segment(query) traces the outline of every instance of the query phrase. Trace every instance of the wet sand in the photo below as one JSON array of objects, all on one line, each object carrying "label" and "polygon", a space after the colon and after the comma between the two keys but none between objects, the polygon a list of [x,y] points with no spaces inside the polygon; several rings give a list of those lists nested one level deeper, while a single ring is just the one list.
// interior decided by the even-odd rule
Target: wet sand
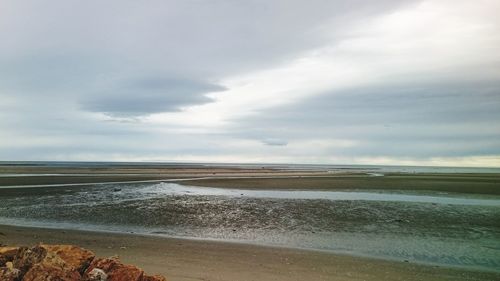
[{"label": "wet sand", "polygon": [[286,178],[269,178],[225,179],[210,179],[192,180],[184,183],[195,186],[201,186],[225,188],[258,189],[289,189],[338,190],[390,190],[413,191],[433,191],[455,193],[479,194],[500,195],[500,175],[496,174],[399,174],[394,173],[381,176],[376,176],[353,174],[340,174],[326,177],[324,176],[304,177]]},{"label": "wet sand", "polygon": [[53,185],[58,184],[94,183],[111,182],[150,181],[155,181],[177,179],[199,178],[252,177],[291,177],[325,175],[329,175],[328,171],[316,170],[302,170],[258,168],[218,167],[192,166],[185,167],[169,166],[132,166],[88,167],[82,166],[70,167],[48,166],[24,166],[0,165],[0,187],[5,186]]},{"label": "wet sand", "polygon": [[124,262],[136,264],[151,274],[164,274],[171,281],[206,280],[263,280],[334,280],[338,281],[369,280],[405,280],[410,281],[459,280],[500,280],[500,273],[483,272],[389,261],[332,254],[321,252],[233,243],[164,238],[148,236],[66,230],[59,230],[8,226],[0,225],[0,243],[11,245],[32,245],[40,242],[77,245],[90,249],[100,256],[118,255]]},{"label": "wet sand", "polygon": [[304,170],[296,169],[285,169],[264,167],[258,168],[222,167],[212,167],[196,165],[188,166],[168,166],[154,165],[150,166],[130,165],[91,167],[79,166],[71,167],[49,166],[26,166],[0,165],[0,188],[10,186],[48,185],[55,184],[86,184],[110,182],[155,181],[182,179],[188,185],[227,188],[256,189],[302,189],[325,190],[391,190],[414,191],[432,191],[458,193],[500,195],[500,173],[455,173],[451,174],[441,173],[386,173],[382,176],[375,176],[369,171],[350,169],[343,170],[313,169]]},{"label": "wet sand", "polygon": [[500,200],[484,195],[423,196],[388,193],[282,190],[250,190],[185,186],[174,183],[140,183],[85,186],[0,189],[0,224],[21,226],[109,231],[124,233],[154,234],[170,237],[187,237],[199,239],[216,239],[220,241],[245,241],[253,244],[324,250],[355,255],[414,262],[425,262],[445,266],[453,265],[468,268],[500,269],[500,257],[498,247],[500,223]]}]

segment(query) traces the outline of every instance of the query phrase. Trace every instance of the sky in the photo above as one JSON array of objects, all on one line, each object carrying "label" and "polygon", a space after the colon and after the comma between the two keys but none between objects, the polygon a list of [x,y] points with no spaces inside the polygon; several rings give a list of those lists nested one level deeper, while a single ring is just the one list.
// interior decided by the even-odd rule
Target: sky
[{"label": "sky", "polygon": [[65,0],[39,1],[0,0],[0,161],[138,161],[409,165],[500,167],[500,0],[380,0],[376,1],[346,0],[212,0],[87,1]]}]

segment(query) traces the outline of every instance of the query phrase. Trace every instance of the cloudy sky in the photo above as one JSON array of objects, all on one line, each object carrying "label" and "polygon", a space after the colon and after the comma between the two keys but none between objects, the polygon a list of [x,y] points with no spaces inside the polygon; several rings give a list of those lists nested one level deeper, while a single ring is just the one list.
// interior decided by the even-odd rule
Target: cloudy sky
[{"label": "cloudy sky", "polygon": [[361,164],[387,164],[477,166],[500,166],[500,1],[494,0],[384,0],[372,1],[350,0],[265,0],[245,1],[223,0],[78,1],[70,0],[35,1],[0,0],[0,160],[169,161]]}]

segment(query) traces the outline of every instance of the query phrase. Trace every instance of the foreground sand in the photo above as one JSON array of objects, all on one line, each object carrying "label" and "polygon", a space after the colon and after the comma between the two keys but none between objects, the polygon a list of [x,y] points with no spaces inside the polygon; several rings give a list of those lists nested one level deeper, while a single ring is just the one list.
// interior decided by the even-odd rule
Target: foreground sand
[{"label": "foreground sand", "polygon": [[339,281],[350,280],[420,280],[424,281],[441,280],[500,280],[500,273],[483,272],[397,262],[355,257],[312,251],[258,246],[242,244],[180,239],[171,239],[136,235],[101,233],[95,232],[18,227],[0,225],[0,243],[11,245],[27,245],[41,242],[57,244],[73,244],[87,248],[102,256],[119,255],[122,261],[140,266],[149,274],[163,274],[171,281],[202,280],[261,280],[335,280]]}]

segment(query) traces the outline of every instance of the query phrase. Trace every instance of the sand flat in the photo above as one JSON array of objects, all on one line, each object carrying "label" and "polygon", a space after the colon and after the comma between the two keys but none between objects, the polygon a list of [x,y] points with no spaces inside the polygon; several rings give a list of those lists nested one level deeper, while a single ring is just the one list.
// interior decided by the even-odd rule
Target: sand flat
[{"label": "sand flat", "polygon": [[[248,214],[255,214],[250,220],[256,231],[268,227],[273,218],[290,218],[291,222],[310,221],[311,217],[301,215],[306,209],[318,216],[317,222],[326,223],[318,229],[337,231],[343,227],[352,234],[351,224],[370,227],[368,234],[373,234],[375,229],[395,235],[398,229],[402,234],[421,233],[435,236],[453,234],[453,239],[473,239],[477,233],[450,204],[429,203],[422,205],[412,204],[407,213],[397,211],[400,204],[361,200],[355,204],[357,212],[347,211],[352,209],[350,201],[313,201],[262,199],[254,193],[271,192],[284,197],[306,192],[321,193],[364,192],[391,191],[422,195],[471,196],[479,198],[497,198],[500,193],[500,175],[496,173],[402,173],[346,169],[333,172],[322,170],[292,170],[272,168],[190,167],[37,167],[9,167],[0,168],[5,176],[0,178],[0,198],[5,198],[3,209],[6,224],[48,227],[64,227],[64,223],[75,222],[73,229],[88,229],[86,216],[98,219],[107,226],[116,224],[113,218],[126,225],[120,232],[136,231],[134,227],[146,222],[151,227],[162,221],[169,227],[158,225],[162,229],[169,229],[185,222],[191,225],[195,222],[218,226],[214,231],[227,230],[231,237],[246,229],[240,226]],[[339,252],[325,252],[243,244],[230,242],[186,239],[138,235],[0,225],[0,243],[12,245],[28,245],[40,242],[74,244],[88,248],[103,256],[120,255],[125,262],[137,264],[151,273],[165,274],[171,280],[485,280],[500,280],[499,272],[478,271],[475,267],[454,267],[418,264],[411,260],[387,261],[386,257],[366,258],[344,255]],[[92,182],[165,180],[170,185],[175,185],[176,179],[183,179],[177,183],[193,187],[209,187],[211,193],[205,198],[188,189],[185,194],[161,195],[166,189],[162,184],[78,185]],[[497,228],[495,205],[484,210],[477,206],[464,206],[463,209],[481,212],[481,219],[473,219],[474,225],[483,230]],[[490,236],[480,238],[488,248],[482,248],[485,254],[498,250],[493,246],[498,237],[489,232]],[[57,226],[19,223],[20,218],[52,221]],[[149,207],[144,210],[147,216],[133,216],[129,211],[145,204]],[[222,222],[215,221],[216,216],[210,216],[213,212],[234,214]],[[210,194],[216,191],[226,193],[236,188],[236,196],[215,197]],[[55,184],[59,187],[27,187],[31,185]],[[134,205],[140,196],[146,196],[140,205]],[[303,210],[293,216],[287,210]],[[313,231],[308,234],[308,238],[322,233]],[[367,236],[363,241],[379,244]],[[432,224],[435,228],[429,228],[429,221],[443,220]],[[9,185],[22,185],[24,188],[8,188]],[[113,199],[113,208],[109,209],[108,199]],[[440,216],[426,216],[439,210]],[[272,209],[280,215],[263,212]],[[285,242],[266,245],[289,245]],[[90,228],[100,232],[107,228]],[[293,227],[305,233],[300,225]],[[405,251],[404,247],[394,246],[400,251]],[[366,248],[363,244],[355,243],[359,247]],[[47,211],[45,206],[55,206]],[[247,208],[254,205],[260,208]],[[411,244],[414,238],[406,241]]]},{"label": "sand flat", "polygon": [[330,176],[321,176],[323,175],[283,178],[257,178],[235,179],[227,178],[223,179],[217,178],[211,178],[188,181],[186,184],[197,186],[203,186],[225,188],[260,189],[289,189],[302,190],[306,189],[321,190],[394,190],[417,191],[431,191],[459,193],[500,195],[500,175],[496,174],[415,174],[394,173],[381,176],[376,176],[353,174],[338,174]]}]

